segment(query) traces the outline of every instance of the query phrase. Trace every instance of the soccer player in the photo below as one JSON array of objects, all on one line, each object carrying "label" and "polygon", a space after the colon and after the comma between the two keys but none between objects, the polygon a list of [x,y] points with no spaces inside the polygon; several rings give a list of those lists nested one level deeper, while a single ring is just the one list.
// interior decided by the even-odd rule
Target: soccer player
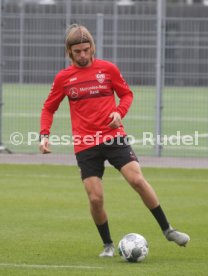
[{"label": "soccer player", "polygon": [[[49,144],[49,136],[54,114],[62,100],[67,97],[69,102],[75,151],[77,162],[81,172],[81,176],[89,199],[90,207],[90,211],[104,245],[104,251],[98,256],[103,257],[107,256],[112,257],[115,253],[115,249],[110,233],[107,214],[104,208],[104,198],[102,186],[102,178],[104,171],[104,161],[107,160],[119,171],[130,185],[140,196],[146,206],[151,212],[157,221],[164,235],[168,241],[173,241],[180,246],[185,246],[190,239],[188,235],[175,230],[170,225],[160,205],[157,195],[151,186],[144,177],[141,171],[137,157],[128,142],[126,133],[122,124],[122,120],[126,115],[131,105],[133,98],[133,94],[128,85],[125,81],[116,65],[108,61],[100,60],[95,58],[95,46],[93,38],[91,34],[85,26],[74,24],[67,29],[65,44],[67,53],[72,62],[71,66],[60,71],[56,76],[49,95],[44,104],[41,115],[40,146],[40,150],[43,154],[50,153]],[[115,99],[115,93],[120,100],[117,106]]]}]

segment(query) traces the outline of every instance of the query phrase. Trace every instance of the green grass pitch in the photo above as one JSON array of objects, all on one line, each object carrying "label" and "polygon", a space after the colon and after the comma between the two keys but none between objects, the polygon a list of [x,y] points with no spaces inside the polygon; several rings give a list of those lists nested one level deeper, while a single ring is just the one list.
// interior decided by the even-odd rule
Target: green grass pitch
[{"label": "green grass pitch", "polygon": [[[199,87],[165,87],[163,95],[162,124],[162,135],[176,135],[177,131],[180,131],[180,135],[193,135],[197,130],[199,134],[199,145],[181,146],[173,146],[169,145],[165,146],[162,152],[162,156],[191,156],[208,157],[208,107],[207,109],[208,97],[207,88]],[[30,84],[4,84],[3,89],[3,122],[2,137],[4,145],[13,152],[26,152],[31,153],[38,152],[38,143],[33,142],[32,145],[27,146],[27,132],[34,132],[39,133],[39,126],[40,114],[43,103],[49,93],[50,85]],[[132,89],[134,93],[134,101],[129,112],[123,121],[126,130],[129,135],[133,135],[138,141],[142,141],[144,132],[152,132],[155,137],[156,119],[156,92],[154,87],[144,86],[133,86]],[[58,135],[71,135],[71,129],[68,102],[65,98],[54,117],[54,122],[51,130],[51,134]],[[155,155],[155,147],[149,144],[145,145],[139,142],[134,145],[135,151],[142,155]],[[15,146],[10,143],[10,135],[14,132],[21,132],[24,138],[23,145]],[[53,147],[53,152],[63,153],[64,152],[73,152],[73,146],[62,146]]]},{"label": "green grass pitch", "polygon": [[119,173],[112,168],[107,168],[104,178],[105,206],[108,212],[112,236],[116,245],[125,233],[136,232],[145,236],[149,243],[149,256],[141,263],[132,264],[122,261],[118,254],[112,259],[99,258],[98,255],[102,249],[102,245],[96,229],[89,214],[87,197],[80,179],[78,167],[39,165],[0,165],[0,275],[16,276],[33,275],[43,276],[64,275],[110,275],[114,276],[121,275],[176,276],[207,275],[208,267],[207,263],[208,245],[207,233],[208,225],[208,209],[207,205],[208,191],[208,171],[195,169],[159,169],[149,168],[143,169],[145,176],[155,189],[160,199],[161,204],[173,226],[188,233],[191,238],[191,242],[186,248],[182,248],[170,242],[166,241],[152,215],[145,207],[137,195],[122,178]]}]

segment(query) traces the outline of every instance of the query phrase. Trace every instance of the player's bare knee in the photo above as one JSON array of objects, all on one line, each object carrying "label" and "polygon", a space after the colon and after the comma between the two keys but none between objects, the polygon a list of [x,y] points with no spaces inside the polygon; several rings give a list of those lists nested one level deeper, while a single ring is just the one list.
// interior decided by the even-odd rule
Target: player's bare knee
[{"label": "player's bare knee", "polygon": [[93,209],[99,209],[103,207],[103,197],[101,196],[92,196],[88,199],[90,200],[90,204]]},{"label": "player's bare knee", "polygon": [[145,181],[144,177],[140,174],[136,174],[138,175],[133,176],[130,181],[131,186],[136,190],[139,191],[143,190],[145,187]]}]

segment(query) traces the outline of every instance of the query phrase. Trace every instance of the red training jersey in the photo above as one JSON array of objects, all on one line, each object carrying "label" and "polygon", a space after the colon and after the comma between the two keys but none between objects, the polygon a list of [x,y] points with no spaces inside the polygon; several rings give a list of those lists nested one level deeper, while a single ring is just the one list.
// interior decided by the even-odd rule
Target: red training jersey
[{"label": "red training jersey", "polygon": [[[53,115],[59,106],[64,97],[68,97],[70,108],[73,141],[75,153],[76,153],[104,142],[118,135],[124,136],[126,134],[122,124],[119,128],[113,129],[108,126],[112,119],[108,117],[114,111],[119,112],[122,118],[125,116],[133,100],[133,94],[129,87],[123,78],[118,68],[112,63],[104,60],[94,59],[92,63],[89,67],[77,67],[73,64],[67,68],[60,71],[56,76],[49,95],[44,104],[41,115],[41,127],[40,134],[50,134],[50,130],[53,120]],[[115,92],[120,100],[118,106],[116,105]]]}]

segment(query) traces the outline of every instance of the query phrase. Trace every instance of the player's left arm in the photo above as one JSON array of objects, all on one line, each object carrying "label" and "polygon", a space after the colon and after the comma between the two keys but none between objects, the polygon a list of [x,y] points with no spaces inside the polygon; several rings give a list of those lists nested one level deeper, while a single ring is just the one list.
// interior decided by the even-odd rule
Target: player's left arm
[{"label": "player's left arm", "polygon": [[111,76],[113,88],[120,100],[118,106],[117,106],[115,111],[119,113],[121,116],[121,118],[125,117],[132,103],[133,99],[133,93],[129,87],[125,80],[121,74],[120,70],[115,66],[114,65],[113,70]]},{"label": "player's left arm", "polygon": [[113,88],[119,98],[119,103],[114,112],[111,113],[109,117],[113,119],[109,125],[112,128],[116,128],[120,126],[121,124],[121,120],[127,113],[132,103],[133,99],[133,94],[128,85],[121,74],[118,68],[114,65],[112,68],[111,77]]}]

